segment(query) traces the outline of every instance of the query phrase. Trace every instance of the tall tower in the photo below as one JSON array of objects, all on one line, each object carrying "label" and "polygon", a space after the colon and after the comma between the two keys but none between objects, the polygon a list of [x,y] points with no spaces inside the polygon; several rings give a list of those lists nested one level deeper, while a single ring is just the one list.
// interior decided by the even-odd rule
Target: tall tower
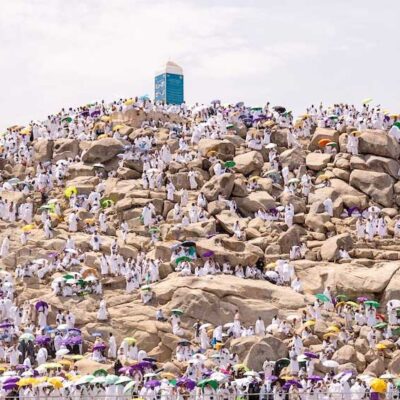
[{"label": "tall tower", "polygon": [[155,81],[155,101],[162,101],[168,104],[180,104],[184,102],[184,80],[183,69],[179,65],[169,60],[163,68],[156,72]]}]

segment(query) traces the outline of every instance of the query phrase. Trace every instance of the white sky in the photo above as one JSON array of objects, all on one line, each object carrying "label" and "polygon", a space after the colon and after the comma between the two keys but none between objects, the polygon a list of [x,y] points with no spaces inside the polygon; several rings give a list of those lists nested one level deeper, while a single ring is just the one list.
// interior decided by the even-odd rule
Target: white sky
[{"label": "white sky", "polygon": [[182,65],[185,75],[185,98],[188,103],[207,102],[217,98],[225,102],[244,101],[255,106],[262,105],[268,100],[300,112],[310,103],[354,102],[370,97],[393,112],[400,112],[399,67],[400,54],[399,27],[400,0],[228,0],[181,0],[2,0],[0,7],[0,129],[15,124],[23,124],[32,119],[41,119],[63,107],[75,106],[97,100],[148,94],[153,97],[153,72],[169,59]]}]

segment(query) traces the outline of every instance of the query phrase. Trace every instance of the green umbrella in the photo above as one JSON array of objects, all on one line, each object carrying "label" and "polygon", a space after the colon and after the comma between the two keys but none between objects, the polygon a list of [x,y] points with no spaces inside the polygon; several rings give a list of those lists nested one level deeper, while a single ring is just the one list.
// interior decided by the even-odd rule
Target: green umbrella
[{"label": "green umbrella", "polygon": [[261,107],[253,107],[252,106],[251,111],[262,111],[263,108]]},{"label": "green umbrella", "polygon": [[380,329],[384,329],[387,325],[387,323],[385,322],[379,322],[381,323],[376,323],[378,324],[374,325],[374,328]]},{"label": "green umbrella", "polygon": [[224,163],[224,167],[227,168],[232,168],[236,166],[236,161],[235,163],[232,159],[231,161],[227,161]]},{"label": "green umbrella", "polygon": [[234,127],[234,125],[232,124],[228,124],[227,126],[226,124],[226,129],[233,129]]},{"label": "green umbrella", "polygon": [[323,302],[330,302],[330,300],[325,294],[319,293],[320,294],[316,294],[315,297],[319,300]]},{"label": "green umbrella", "polygon": [[177,258],[176,258],[175,262],[177,263],[175,264],[178,264],[182,262],[187,261],[189,262],[192,261],[192,258],[191,258],[187,256],[182,256]]},{"label": "green umbrella", "polygon": [[343,294],[340,294],[336,296],[337,299],[341,301],[346,301],[348,297],[347,296]]},{"label": "green umbrella", "polygon": [[400,335],[400,327],[393,329],[392,333],[395,335]]},{"label": "green umbrella", "polygon": [[276,364],[280,364],[278,365],[281,366],[285,367],[289,365],[290,365],[290,359],[286,358],[282,358],[278,360],[277,359]]},{"label": "green umbrella", "polygon": [[183,315],[184,313],[184,311],[180,309],[173,309],[170,311],[174,314],[179,315]]},{"label": "green umbrella", "polygon": [[161,230],[157,227],[153,227],[149,229],[149,232],[152,233],[158,232]]},{"label": "green umbrella", "polygon": [[101,376],[107,376],[108,374],[108,372],[104,369],[99,369],[95,371],[94,371],[93,375],[96,377]]},{"label": "green umbrella", "polygon": [[100,204],[101,208],[106,208],[110,207],[114,204],[113,200],[105,198],[105,199],[100,200]]},{"label": "green umbrella", "polygon": [[64,280],[75,279],[73,275],[67,274],[63,276],[63,278]]},{"label": "green umbrella", "polygon": [[111,385],[116,383],[118,381],[119,377],[120,376],[114,375],[108,375],[105,380],[105,382],[107,385]]},{"label": "green umbrella", "polygon": [[203,379],[197,383],[197,386],[203,388],[208,385],[209,386],[216,390],[218,387],[218,382],[216,380],[212,379]]},{"label": "green umbrella", "polygon": [[106,377],[104,376],[98,376],[96,377],[92,380],[89,382],[92,384],[104,384],[106,381]]},{"label": "green umbrella", "polygon": [[378,308],[380,305],[380,303],[376,301],[370,300],[364,302],[365,305],[369,305],[375,308]]},{"label": "green umbrella", "polygon": [[393,124],[393,125],[399,128],[400,130],[400,121],[398,121]]},{"label": "green umbrella", "polygon": [[70,117],[66,117],[61,120],[64,122],[68,122],[68,123],[72,122],[72,118]]}]

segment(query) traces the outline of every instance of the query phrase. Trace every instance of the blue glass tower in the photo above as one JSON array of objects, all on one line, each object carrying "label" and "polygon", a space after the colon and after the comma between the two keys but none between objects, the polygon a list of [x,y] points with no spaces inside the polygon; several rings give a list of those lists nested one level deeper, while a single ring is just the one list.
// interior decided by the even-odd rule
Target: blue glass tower
[{"label": "blue glass tower", "polygon": [[184,101],[184,79],[183,70],[180,66],[173,62],[169,61],[161,70],[156,73],[155,80],[155,102],[164,102],[168,104],[182,104]]}]

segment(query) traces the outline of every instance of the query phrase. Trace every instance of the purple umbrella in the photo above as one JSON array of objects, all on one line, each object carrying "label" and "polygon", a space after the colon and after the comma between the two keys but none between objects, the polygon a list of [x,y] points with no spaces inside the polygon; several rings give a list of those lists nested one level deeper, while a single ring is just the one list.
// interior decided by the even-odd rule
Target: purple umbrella
[{"label": "purple umbrella", "polygon": [[190,379],[186,378],[179,378],[176,385],[179,386],[183,386],[189,390],[191,391],[192,390],[196,387],[196,382]]},{"label": "purple umbrella", "polygon": [[3,383],[3,385],[5,384],[14,383],[18,382],[20,379],[20,377],[16,376],[12,377],[10,377],[6,379]]},{"label": "purple umbrella", "polygon": [[81,114],[84,118],[85,117],[89,116],[89,111],[87,110],[85,110],[81,112]]},{"label": "purple umbrella", "polygon": [[[82,344],[83,340],[82,341],[82,337],[78,336],[74,336],[72,337],[67,338],[63,340],[62,339],[62,344],[66,345],[67,346],[72,346]],[[98,350],[96,349],[94,348],[94,350]],[[100,348],[99,350],[101,350]]]},{"label": "purple umbrella", "polygon": [[320,357],[316,354],[312,352],[304,352],[304,355],[309,358],[313,358],[316,359]]},{"label": "purple umbrella", "polygon": [[368,301],[368,298],[364,296],[360,296],[362,297],[358,297],[357,300],[359,303],[365,303],[363,302]]},{"label": "purple umbrella", "polygon": [[208,251],[206,251],[203,255],[204,258],[208,258],[214,256],[214,252],[210,250]]},{"label": "purple umbrella", "polygon": [[29,367],[23,364],[19,364],[14,368],[18,371],[26,371],[24,370],[29,369]]},{"label": "purple umbrella", "polygon": [[57,257],[58,253],[56,252],[51,252],[47,254],[48,257],[53,258]]},{"label": "purple umbrella", "polygon": [[267,380],[271,381],[275,381],[278,380],[278,377],[274,375],[269,375],[271,376],[267,376],[266,379]]},{"label": "purple umbrella", "polygon": [[101,351],[105,350],[106,346],[104,343],[100,343],[96,344],[93,348],[94,352],[95,350],[99,350]]},{"label": "purple umbrella", "polygon": [[68,328],[68,333],[73,333],[81,335],[79,334],[81,334],[81,330],[77,328],[70,328],[69,330]]},{"label": "purple umbrella", "polygon": [[1,324],[0,323],[0,328],[8,328],[13,326],[13,324],[11,323],[6,322]]},{"label": "purple umbrella", "polygon": [[154,364],[148,361],[143,361],[131,367],[141,368],[139,369],[149,368],[153,368],[154,366]]},{"label": "purple umbrella", "polygon": [[100,115],[101,112],[99,111],[101,110],[97,110],[93,112],[89,115],[92,117],[95,117],[99,115]]},{"label": "purple umbrella", "polygon": [[35,343],[40,345],[44,345],[48,344],[51,340],[51,338],[47,336],[37,336],[35,339]]},{"label": "purple umbrella", "polygon": [[147,388],[155,389],[154,388],[159,386],[161,385],[160,381],[154,380],[150,380],[144,385]]},{"label": "purple umbrella", "polygon": [[38,312],[41,309],[48,308],[48,304],[44,301],[41,300],[39,301],[35,304],[35,308]]},{"label": "purple umbrella", "polygon": [[315,381],[321,381],[323,378],[319,376],[315,375],[312,375],[308,377],[308,380]]},{"label": "purple umbrella", "polygon": [[18,389],[18,385],[15,383],[7,383],[3,384],[3,390],[10,391],[12,391]]},{"label": "purple umbrella", "polygon": [[118,370],[119,373],[123,373],[124,374],[128,372],[130,372],[130,370],[132,367],[132,366],[130,367],[123,367]]}]

